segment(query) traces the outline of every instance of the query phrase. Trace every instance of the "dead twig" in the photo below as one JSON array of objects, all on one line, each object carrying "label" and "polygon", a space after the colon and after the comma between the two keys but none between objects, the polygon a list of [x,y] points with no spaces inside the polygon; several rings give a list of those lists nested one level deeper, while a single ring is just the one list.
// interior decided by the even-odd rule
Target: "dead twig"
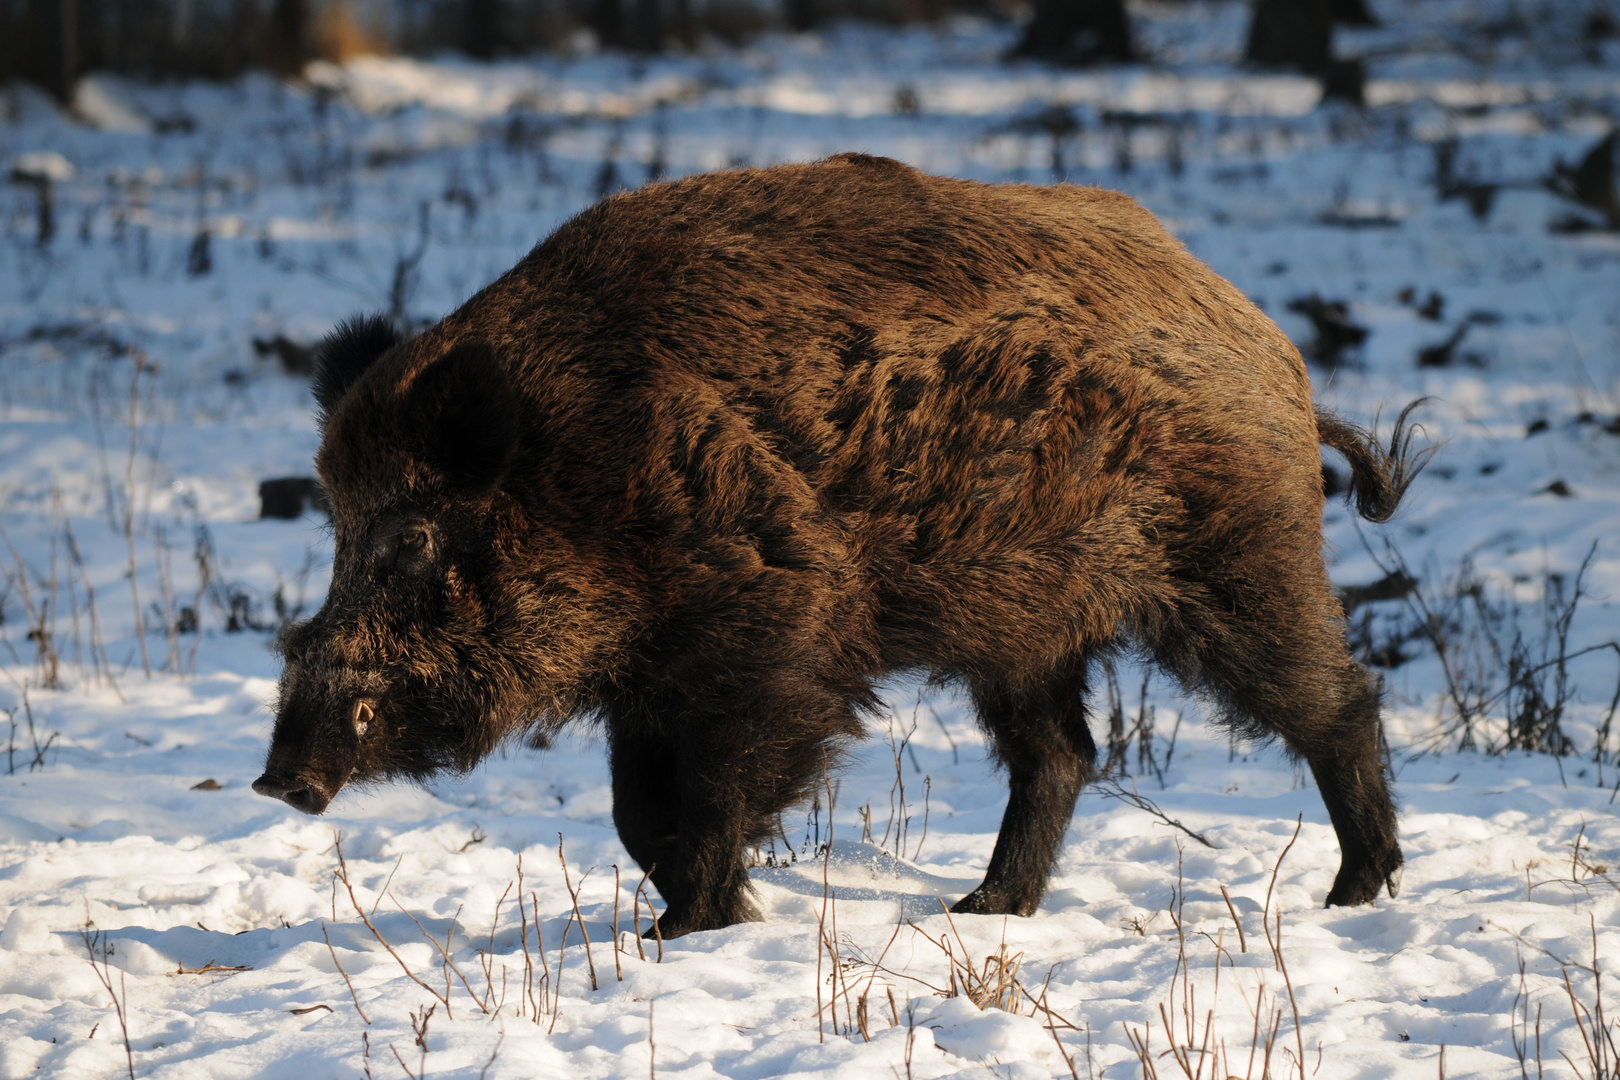
[{"label": "dead twig", "polygon": [[323,937],[327,944],[335,966],[343,979],[351,995],[352,1000],[358,1014],[368,1027],[371,1022],[358,1001],[358,998],[351,981],[339,962],[329,936],[326,925],[322,924]]},{"label": "dead twig", "polygon": [[100,931],[84,927],[79,931],[88,953],[90,965],[97,978],[112,999],[126,1054],[126,1063],[129,1080],[134,1080],[133,1057],[126,1014],[127,994],[124,971],[120,971],[117,991],[113,988],[110,969],[111,944]]},{"label": "dead twig", "polygon": [[1123,787],[1116,776],[1106,775],[1095,784],[1102,797],[1119,799],[1148,813],[1164,823],[1180,831],[1204,846],[1213,850],[1217,847],[1204,835],[1189,828],[1179,821],[1168,816],[1161,808],[1137,791],[1133,782],[1132,788],[1128,790]]},{"label": "dead twig", "polygon": [[490,1010],[473,990],[464,974],[454,962],[450,948],[461,909],[459,906],[447,930],[445,942],[441,945],[419,920],[390,893],[389,897],[403,913],[417,925],[420,931],[435,948],[441,956],[446,985],[446,992],[441,998],[447,1008],[447,1018],[451,1018],[449,1004],[450,982],[449,976],[452,972],[463,985],[468,994],[487,1016]]},{"label": "dead twig", "polygon": [[344,885],[355,911],[372,935],[397,962],[406,976],[445,1005],[447,1018],[452,1014],[447,991],[443,994],[428,985],[414,973],[375,926],[356,896],[347,870],[346,861],[341,849],[341,835],[335,835],[334,844],[340,867],[334,872],[336,879]]},{"label": "dead twig", "polygon": [[252,965],[219,965],[212,959],[200,967],[188,969],[182,963],[175,971],[167,973],[170,977],[181,975],[230,974],[253,970]]},{"label": "dead twig", "polygon": [[[569,871],[563,849],[563,836],[559,833],[558,855],[565,877],[565,887],[570,895],[574,917],[580,927],[587,958],[589,976],[592,991],[598,990],[598,983],[590,941],[578,903],[578,889],[571,882]],[[578,888],[582,888],[585,880],[591,871],[587,870],[582,877]]]},{"label": "dead twig", "polygon": [[1226,886],[1222,883],[1220,890],[1238,934],[1240,945],[1240,952],[1246,953],[1246,943],[1242,926]]}]

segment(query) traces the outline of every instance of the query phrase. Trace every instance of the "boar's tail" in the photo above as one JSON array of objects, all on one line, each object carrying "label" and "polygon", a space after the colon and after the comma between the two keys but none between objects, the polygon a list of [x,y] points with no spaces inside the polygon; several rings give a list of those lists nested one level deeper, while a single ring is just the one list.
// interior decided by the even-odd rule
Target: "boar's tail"
[{"label": "boar's tail", "polygon": [[1318,406],[1316,413],[1319,441],[1342,454],[1348,461],[1352,474],[1346,498],[1353,501],[1360,516],[1372,522],[1385,522],[1393,516],[1406,489],[1438,448],[1429,445],[1414,450],[1412,443],[1416,431],[1407,424],[1410,413],[1429,399],[1423,398],[1406,405],[1397,419],[1387,448],[1379,443],[1375,434]]}]

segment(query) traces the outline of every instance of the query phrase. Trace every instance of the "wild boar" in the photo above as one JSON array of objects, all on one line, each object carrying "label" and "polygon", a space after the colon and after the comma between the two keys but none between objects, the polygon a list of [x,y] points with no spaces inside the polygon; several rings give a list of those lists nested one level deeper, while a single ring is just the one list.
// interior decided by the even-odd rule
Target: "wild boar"
[{"label": "wild boar", "polygon": [[1268,318],[1124,195],[1080,187],[994,186],[933,177],[886,159],[849,153],[823,162],[700,175],[613,197],[579,214],[444,321],[408,340],[377,317],[348,322],[321,346],[314,388],[323,433],[316,464],[332,506],[336,543],[330,593],[321,611],[280,638],[285,663],[268,762],[254,789],[316,814],[346,785],[469,770],[502,742],[590,718],[606,733],[617,832],[663,896],[665,937],[757,918],[743,856],[862,731],[881,677],[918,672],[965,687],[1009,780],[1010,798],[984,881],[954,911],[1027,915],[1036,911],[1079,793],[1096,771],[1084,702],[1089,667],[1112,649],[1133,648],[1212,701],[1238,734],[1280,742],[1311,767],[1343,850],[1328,904],[1360,904],[1397,887],[1402,860],[1381,743],[1379,686],[1353,658],[1323,560],[1321,443],[1348,457],[1358,512],[1387,520],[1418,466],[1403,415],[1388,446],[1314,405],[1301,354]]}]

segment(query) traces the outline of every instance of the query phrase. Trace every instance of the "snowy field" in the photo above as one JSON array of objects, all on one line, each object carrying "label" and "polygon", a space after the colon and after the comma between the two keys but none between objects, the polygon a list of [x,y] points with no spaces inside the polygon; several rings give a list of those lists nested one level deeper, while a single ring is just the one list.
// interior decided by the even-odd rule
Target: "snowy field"
[{"label": "snowy field", "polygon": [[[0,95],[0,404],[0,726],[0,1077],[1048,1077],[1614,1076],[1614,1047],[1595,1036],[1600,971],[1620,970],[1620,766],[1610,733],[1620,625],[1620,233],[1544,184],[1620,122],[1620,43],[1509,20],[1510,4],[1382,1],[1388,28],[1339,34],[1339,51],[1369,56],[1368,108],[1321,103],[1313,81],[1240,69],[1244,4],[1134,4],[1155,67],[1066,72],[997,62],[1015,31],[986,23],[764,39],[748,49],[640,62],[598,55],[489,65],[376,58],[310,68],[308,82],[147,85],[91,80],[72,119],[26,88]],[[768,922],[636,945],[637,873],[614,834],[602,744],[584,727],[544,752],[513,746],[466,778],[343,796],[318,820],[251,793],[270,730],[274,628],[321,603],[332,551],[322,519],[259,520],[259,481],[308,474],[317,441],[301,350],[357,310],[428,322],[452,309],[566,217],[607,192],[710,168],[813,159],[844,149],[889,154],[931,171],[992,181],[1095,183],[1131,193],[1314,353],[1318,398],[1366,424],[1425,394],[1424,437],[1444,445],[1392,526],[1359,528],[1337,500],[1325,514],[1335,583],[1364,588],[1404,565],[1417,591],[1359,605],[1351,616],[1359,648],[1384,664],[1406,868],[1401,895],[1370,908],[1323,910],[1338,850],[1315,787],[1275,750],[1234,745],[1164,679],[1121,664],[1116,701],[1131,742],[1114,785],[1085,793],[1041,913],[1027,920],[942,915],[983,876],[1006,794],[969,715],[953,692],[896,682],[864,753],[834,778],[833,802],[790,815],[753,875]],[[1111,697],[1099,671],[1096,731],[1104,735]]]}]

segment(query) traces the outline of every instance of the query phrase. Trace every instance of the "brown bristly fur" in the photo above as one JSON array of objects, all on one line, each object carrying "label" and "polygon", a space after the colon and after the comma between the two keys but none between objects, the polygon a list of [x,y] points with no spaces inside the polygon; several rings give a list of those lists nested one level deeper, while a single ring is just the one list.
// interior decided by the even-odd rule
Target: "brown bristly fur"
[{"label": "brown bristly fur", "polygon": [[985,881],[956,911],[1029,914],[1037,908],[1078,793],[1096,769],[1083,701],[1091,661],[1130,646],[1218,704],[1225,722],[1245,736],[1277,739],[1312,767],[1343,849],[1329,904],[1370,902],[1402,865],[1380,741],[1378,685],[1352,658],[1322,558],[1320,443],[1347,455],[1360,512],[1387,519],[1420,463],[1403,417],[1389,446],[1315,406],[1301,355],[1269,319],[1124,195],[1078,187],[993,186],[936,178],[884,159],[844,154],[822,163],[701,175],[611,198],[577,216],[443,322],[406,341],[380,319],[349,323],[324,346],[315,384],[324,436],[316,464],[331,497],[337,540],[331,592],[318,615],[287,632],[276,730],[260,790],[317,813],[343,785],[469,769],[509,737],[545,740],[568,719],[594,717],[607,732],[618,833],[668,904],[656,926],[667,936],[756,918],[744,857],[875,712],[874,682],[892,672],[924,672],[967,688],[1010,780],[1011,796]]}]

